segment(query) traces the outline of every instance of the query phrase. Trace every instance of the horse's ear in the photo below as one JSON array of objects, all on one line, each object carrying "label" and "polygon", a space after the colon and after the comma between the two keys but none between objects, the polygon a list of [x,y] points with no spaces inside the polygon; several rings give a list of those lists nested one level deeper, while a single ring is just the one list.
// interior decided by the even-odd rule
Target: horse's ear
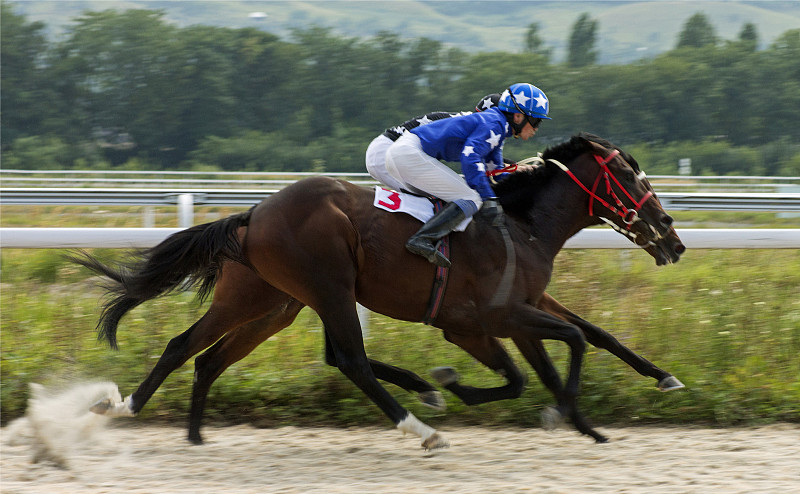
[{"label": "horse's ear", "polygon": [[595,139],[593,139],[594,135],[582,133],[577,137],[582,140],[582,144],[587,150],[596,154],[604,155],[608,153],[608,150],[602,143]]}]

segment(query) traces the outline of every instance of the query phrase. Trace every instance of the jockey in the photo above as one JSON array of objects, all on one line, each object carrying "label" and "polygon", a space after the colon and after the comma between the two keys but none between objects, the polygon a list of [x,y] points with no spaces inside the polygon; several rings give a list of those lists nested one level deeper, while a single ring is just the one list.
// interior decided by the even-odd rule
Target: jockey
[{"label": "jockey", "polygon": [[[472,112],[432,112],[414,118],[403,123],[385,130],[382,134],[373,139],[367,149],[365,158],[367,170],[372,177],[392,190],[400,191],[405,186],[386,171],[386,152],[391,144],[397,140],[404,133],[415,128],[441,119],[467,115]],[[497,105],[501,95],[497,92],[483,97],[476,105],[475,111],[480,112]]]},{"label": "jockey", "polygon": [[399,191],[405,186],[388,173],[386,169],[386,153],[390,146],[402,135],[412,129],[442,119],[465,115],[471,112],[460,112],[456,113],[446,112],[432,112],[412,119],[398,125],[385,130],[383,133],[372,140],[367,149],[365,158],[367,170],[371,176],[389,188],[398,191]]},{"label": "jockey", "polygon": [[[437,242],[462,222],[476,213],[483,206],[484,214],[496,220],[504,213],[491,187],[487,172],[503,167],[502,149],[505,139],[510,136],[526,140],[534,135],[543,119],[548,119],[549,102],[545,94],[538,87],[525,83],[516,83],[503,92],[497,105],[481,112],[443,119],[410,129],[399,137],[386,151],[386,170],[405,190],[434,196],[450,203],[429,220],[405,243],[408,250],[441,267],[450,267],[450,261],[437,250]],[[439,160],[460,162],[464,179],[444,164]]]}]

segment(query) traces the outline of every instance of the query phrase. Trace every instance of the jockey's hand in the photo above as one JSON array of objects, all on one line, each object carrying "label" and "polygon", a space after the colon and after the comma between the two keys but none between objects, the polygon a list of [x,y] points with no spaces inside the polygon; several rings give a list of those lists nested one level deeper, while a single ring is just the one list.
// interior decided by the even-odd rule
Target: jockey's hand
[{"label": "jockey's hand", "polygon": [[480,211],[481,215],[485,217],[493,226],[499,226],[503,224],[504,216],[503,208],[497,199],[487,199],[483,204]]}]

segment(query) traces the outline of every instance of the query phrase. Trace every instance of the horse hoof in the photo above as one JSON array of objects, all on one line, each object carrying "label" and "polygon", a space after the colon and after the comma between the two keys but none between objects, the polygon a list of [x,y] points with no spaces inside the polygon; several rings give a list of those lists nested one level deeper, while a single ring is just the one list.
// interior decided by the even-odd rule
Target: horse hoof
[{"label": "horse hoof", "polygon": [[442,394],[438,391],[433,390],[419,393],[418,397],[422,404],[431,408],[438,411],[442,412],[446,410],[446,402]]},{"label": "horse hoof", "polygon": [[680,389],[685,387],[685,385],[673,376],[668,376],[663,379],[657,383],[657,387],[660,391],[665,392]]},{"label": "horse hoof", "polygon": [[563,425],[565,420],[563,414],[554,407],[546,407],[541,414],[541,418],[542,426],[545,430],[550,431],[557,429]]},{"label": "horse hoof", "polygon": [[454,368],[450,367],[437,367],[430,370],[431,376],[442,386],[447,386],[454,383],[458,382],[460,379],[460,375],[456,372]]},{"label": "horse hoof", "polygon": [[106,398],[99,401],[92,405],[89,409],[91,412],[99,415],[103,415],[107,413],[114,405],[114,401],[110,398]]},{"label": "horse hoof", "polygon": [[599,436],[595,438],[596,443],[599,444],[604,444],[609,442],[609,439],[603,436]]},{"label": "horse hoof", "polygon": [[112,418],[121,417],[133,417],[137,415],[133,411],[132,397],[128,396],[125,400],[121,402],[117,401],[112,398],[106,398],[97,402],[88,409],[95,414],[104,415]]},{"label": "horse hoof", "polygon": [[198,434],[196,436],[191,434],[188,437],[188,439],[192,444],[197,445],[202,445],[203,441],[202,437]]},{"label": "horse hoof", "polygon": [[449,447],[449,442],[443,438],[437,433],[435,433],[430,436],[422,443],[422,447],[426,450],[431,450]]}]

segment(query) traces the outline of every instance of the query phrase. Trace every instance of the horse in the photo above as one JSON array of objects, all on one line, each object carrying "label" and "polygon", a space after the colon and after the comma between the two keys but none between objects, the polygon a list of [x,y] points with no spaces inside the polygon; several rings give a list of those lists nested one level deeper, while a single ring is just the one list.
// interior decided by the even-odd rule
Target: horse
[{"label": "horse", "polygon": [[[226,369],[246,356],[267,339],[293,322],[303,305],[287,295],[283,303],[288,309],[282,312],[269,312],[276,304],[270,300],[271,287],[248,268],[236,263],[225,263],[217,287],[224,285],[230,289],[216,291],[208,312],[214,312],[214,318],[205,319],[194,328],[194,332],[203,333],[219,328],[225,332],[224,336],[196,359],[187,439],[194,444],[204,443],[200,432],[207,394],[213,383]],[[675,377],[632,351],[603,329],[593,325],[573,313],[545,292],[537,304],[538,308],[579,327],[588,343],[611,352],[644,376],[656,379],[656,387],[664,392],[684,388],[683,384]],[[431,370],[431,374],[439,384],[450,391],[469,406],[493,401],[516,398],[521,395],[526,379],[510,359],[504,361],[506,368],[496,368],[509,382],[503,387],[486,389],[464,386],[459,383],[460,377],[454,368],[440,367]],[[369,363],[377,378],[396,385],[409,392],[416,392],[419,399],[424,405],[440,411],[445,411],[446,403],[437,388],[413,372],[369,358]],[[228,301],[241,300],[248,297],[256,297],[249,302],[250,307],[263,307],[263,316],[253,321],[229,330],[238,319],[238,315],[228,309],[235,306]],[[473,342],[476,345],[465,349],[480,361],[492,363],[484,355],[491,344],[499,354],[503,347],[495,337]],[[562,417],[557,409],[546,408],[542,415],[544,426],[551,430],[559,425]],[[545,374],[542,379],[545,385],[556,394],[560,385],[558,374]],[[336,361],[328,337],[325,341],[325,363],[335,367]],[[543,352],[543,348],[537,344],[536,351]],[[185,355],[180,364],[192,356]]]},{"label": "horse", "polygon": [[[418,420],[384,389],[377,380],[416,382],[404,370],[369,360],[364,348],[355,302],[379,313],[405,321],[420,321],[426,310],[435,267],[404,250],[404,241],[419,227],[415,219],[374,209],[370,190],[326,177],[313,177],[292,184],[245,212],[179,232],[120,267],[109,267],[88,255],[74,260],[114,280],[110,292],[117,295],[105,305],[98,324],[99,336],[115,347],[117,326],[122,316],[137,305],[174,290],[198,286],[201,300],[214,288],[214,302],[205,315],[185,332],[171,340],[155,367],[135,392],[120,402],[104,402],[92,408],[115,416],[135,416],[169,374],[202,349],[217,343],[198,359],[198,380],[202,387],[193,393],[192,414],[201,409],[207,387],[225,367],[223,358],[242,358],[265,338],[288,326],[304,305],[316,311],[325,326],[326,360],[337,367],[383,411],[399,430],[416,434],[428,450],[448,445],[439,432]],[[447,338],[508,379],[507,386],[486,390],[461,386],[448,370],[436,379],[467,402],[518,396],[525,380],[498,340],[510,338],[557,398],[556,414],[570,418],[576,429],[602,443],[608,440],[589,425],[577,408],[581,365],[587,339],[615,348],[618,356],[639,370],[646,368],[641,359],[598,328],[555,306],[544,292],[552,274],[554,258],[568,238],[584,228],[605,221],[647,249],[658,265],[678,261],[684,250],[671,222],[634,158],[607,141],[582,133],[559,145],[547,149],[541,157],[541,165],[529,171],[513,173],[494,186],[505,213],[505,226],[499,229],[478,215],[465,232],[452,235],[451,256],[454,262],[440,312],[432,325],[442,330]],[[546,338],[565,342],[570,348],[569,374],[563,386],[540,341]],[[256,274],[262,290],[231,296],[242,277],[224,275],[230,266],[238,265],[235,271]],[[646,369],[666,380],[668,387],[678,382],[662,370]],[[235,320],[222,323],[218,314],[235,314]],[[504,294],[499,304],[495,296],[499,286]]]}]

